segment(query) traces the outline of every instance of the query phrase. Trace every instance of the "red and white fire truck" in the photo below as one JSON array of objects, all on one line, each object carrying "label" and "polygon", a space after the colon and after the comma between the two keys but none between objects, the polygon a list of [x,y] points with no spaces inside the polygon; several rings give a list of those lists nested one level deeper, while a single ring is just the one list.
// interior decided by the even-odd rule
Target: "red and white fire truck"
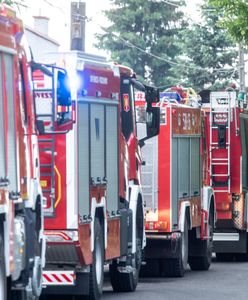
[{"label": "red and white fire truck", "polygon": [[[135,291],[138,280],[142,250],[145,245],[143,199],[140,183],[140,172],[141,160],[139,144],[136,134],[134,88],[138,88],[144,91],[146,95],[147,111],[148,118],[146,139],[157,134],[159,130],[159,108],[152,107],[153,102],[159,101],[159,95],[156,89],[142,84],[136,80],[132,70],[122,66],[109,63],[104,58],[75,51],[73,52],[50,55],[50,61],[62,65],[67,69],[70,79],[72,88],[73,110],[69,111],[64,110],[60,122],[66,126],[67,118],[73,119],[75,123],[73,128],[70,132],[55,136],[47,135],[39,139],[40,149],[41,173],[43,192],[47,199],[45,211],[45,232],[47,239],[46,269],[43,274],[44,294],[64,294],[87,295],[92,299],[97,299],[101,296],[104,273],[104,264],[109,263],[110,276],[113,289],[117,291]],[[49,118],[54,112],[48,107],[51,103],[49,96],[47,100],[36,98],[37,118],[44,121],[45,131],[51,130],[52,122]],[[38,83],[42,85],[47,80],[43,78]],[[49,92],[46,88],[35,92]]]},{"label": "red and white fire truck", "polygon": [[[161,94],[161,101],[159,105],[161,110],[160,131],[159,135],[150,139],[142,149],[143,164],[141,181],[143,188],[146,210],[145,224],[147,240],[145,255],[146,264],[142,269],[142,273],[146,276],[174,276],[179,277],[183,276],[188,263],[192,270],[207,270],[211,264],[213,230],[215,219],[215,209],[214,194],[207,175],[207,159],[206,144],[201,108],[190,105],[186,105],[179,102],[197,104],[197,99],[184,100],[175,88]],[[142,96],[137,97],[138,116],[142,107]],[[143,135],[144,126],[141,122],[139,129],[139,136]]]},{"label": "red and white fire truck", "polygon": [[247,129],[247,125],[248,117],[245,102],[237,99],[236,91],[212,92],[207,94],[206,91],[202,93],[208,98],[203,102],[209,102],[203,104],[202,108],[205,114],[205,125],[207,148],[209,154],[208,159],[210,183],[214,190],[216,205],[217,216],[216,229],[214,235],[214,249],[217,259],[222,260],[230,260],[235,257],[239,260],[248,260],[247,227],[247,219],[248,215],[247,202]]},{"label": "red and white fire truck", "polygon": [[43,231],[42,194],[39,179],[39,166],[37,132],[35,125],[33,98],[31,83],[31,66],[27,60],[23,40],[23,24],[16,16],[14,11],[6,6],[0,5],[0,132],[0,248],[0,300],[11,299],[32,299],[40,295],[42,286],[42,270],[45,260],[45,241]]}]

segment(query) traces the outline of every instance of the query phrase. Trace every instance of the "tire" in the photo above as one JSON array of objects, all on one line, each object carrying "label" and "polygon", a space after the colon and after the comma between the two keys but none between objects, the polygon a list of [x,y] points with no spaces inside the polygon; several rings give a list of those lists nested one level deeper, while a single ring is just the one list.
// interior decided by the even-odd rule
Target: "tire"
[{"label": "tire", "polygon": [[0,300],[6,300],[7,298],[7,281],[5,268],[4,253],[4,246],[3,239],[1,233],[0,234]]},{"label": "tire", "polygon": [[142,252],[141,239],[137,237],[136,242],[136,253],[134,258],[131,263],[133,270],[133,272],[127,273],[123,273],[119,272],[118,267],[117,261],[116,260],[110,265],[109,270],[111,283],[112,287],[115,292],[131,292],[135,291],[138,283],[139,278],[139,274],[141,266],[142,256]]},{"label": "tire", "polygon": [[103,286],[104,272],[104,257],[103,236],[103,232],[98,218],[95,219],[94,230],[95,234],[94,241],[94,243],[93,262],[90,268],[89,293],[89,299],[92,300],[97,300],[101,298]]},{"label": "tire", "polygon": [[163,259],[162,262],[162,266],[161,275],[167,277],[183,277],[187,268],[188,260],[188,231],[188,222],[186,217],[185,219],[184,228],[184,232],[182,232],[180,246],[180,250],[179,257],[175,258],[167,259]]},{"label": "tire", "polygon": [[198,270],[207,271],[211,265],[213,248],[213,237],[214,219],[213,214],[209,214],[208,226],[209,230],[208,234],[210,239],[206,240],[202,241],[203,240],[197,240],[196,242],[198,250],[199,248],[200,253],[204,253],[203,254],[202,256],[190,256],[189,259],[189,265],[192,271],[193,270]]},{"label": "tire", "polygon": [[233,261],[234,257],[234,254],[232,253],[216,253],[216,260],[220,262],[228,262]]}]

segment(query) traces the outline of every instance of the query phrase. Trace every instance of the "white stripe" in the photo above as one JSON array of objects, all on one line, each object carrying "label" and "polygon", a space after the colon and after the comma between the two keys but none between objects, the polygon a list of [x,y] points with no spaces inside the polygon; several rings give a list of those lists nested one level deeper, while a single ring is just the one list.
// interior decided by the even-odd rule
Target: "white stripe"
[{"label": "white stripe", "polygon": [[0,214],[7,213],[8,212],[8,208],[7,204],[3,204],[1,205],[0,206]]},{"label": "white stripe", "polygon": [[76,153],[77,147],[76,143],[77,139],[75,138],[76,136],[76,127],[74,124],[74,127],[70,132],[66,134],[66,194],[67,202],[66,200],[67,208],[66,212],[67,214],[66,219],[67,225],[67,229],[77,229],[78,227],[78,214],[77,191],[77,182],[75,176],[77,172],[76,163]]}]

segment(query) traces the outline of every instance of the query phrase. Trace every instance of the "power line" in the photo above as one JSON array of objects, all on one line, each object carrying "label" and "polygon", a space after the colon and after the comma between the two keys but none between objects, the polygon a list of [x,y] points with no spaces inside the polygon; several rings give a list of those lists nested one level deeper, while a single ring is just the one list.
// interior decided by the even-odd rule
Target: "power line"
[{"label": "power line", "polygon": [[182,6],[177,4],[176,3],[165,0],[161,0],[159,1],[152,1],[150,2],[161,3],[162,2],[172,6],[178,7]]},{"label": "power line", "polygon": [[66,12],[61,6],[57,6],[52,3],[51,2],[47,0],[43,0],[43,2],[47,3],[48,5],[56,9],[58,9],[65,14],[66,14]]},{"label": "power line", "polygon": [[[147,51],[135,45],[128,40],[121,37],[113,32],[109,31],[98,24],[101,28],[103,30],[107,33],[111,34],[125,43],[128,47],[137,49],[139,51],[145,54],[162,61],[166,62],[171,65],[174,66],[180,66],[182,65],[178,62],[174,62],[170,60]],[[223,73],[232,71],[234,68],[227,69],[221,68],[223,69],[214,69],[212,70],[219,73]],[[200,71],[207,71],[203,68],[191,66],[187,65],[189,66],[184,66],[185,68],[192,69]],[[214,74],[214,72],[213,72],[209,74]]]}]

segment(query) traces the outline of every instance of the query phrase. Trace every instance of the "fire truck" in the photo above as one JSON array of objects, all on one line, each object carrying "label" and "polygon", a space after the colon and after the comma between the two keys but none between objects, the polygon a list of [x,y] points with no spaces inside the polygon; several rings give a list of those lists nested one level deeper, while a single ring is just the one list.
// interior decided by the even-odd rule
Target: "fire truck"
[{"label": "fire truck", "polygon": [[216,229],[214,235],[214,251],[218,260],[231,260],[235,257],[238,260],[248,260],[247,237],[247,146],[247,103],[238,98],[235,91],[212,92],[203,91],[205,102],[202,107],[205,114],[205,124],[207,148],[209,155],[208,159],[210,183],[214,190],[216,204],[217,216]]},{"label": "fire truck", "polygon": [[0,299],[32,299],[40,295],[42,286],[42,269],[45,259],[45,241],[43,233],[42,193],[39,181],[39,174],[37,132],[35,125],[33,98],[30,76],[32,66],[28,63],[23,42],[23,26],[20,20],[16,17],[15,12],[6,6],[0,5],[0,123],[0,210]]},{"label": "fire truck", "polygon": [[[47,99],[36,97],[37,118],[43,121],[45,130],[44,136],[39,138],[41,169],[41,179],[44,196],[46,197],[45,214],[45,233],[47,240],[46,268],[43,274],[44,294],[88,295],[90,299],[99,299],[101,295],[104,275],[104,264],[109,264],[110,279],[114,291],[134,291],[137,285],[142,257],[142,250],[145,245],[143,198],[140,182],[141,157],[139,143],[159,133],[159,108],[152,106],[153,102],[159,101],[158,91],[154,88],[140,83],[131,69],[107,62],[104,57],[73,51],[68,53],[51,54],[48,60],[66,68],[71,82],[73,103],[71,111],[64,109],[60,120],[61,126],[66,126],[68,119],[73,120],[74,125],[72,130],[59,135],[46,135],[46,132],[54,128],[52,103],[44,74],[36,84],[45,85],[41,89],[37,87],[35,93],[48,93]],[[136,131],[134,89],[140,89],[146,93],[147,133],[142,141],[137,140]]]},{"label": "fire truck", "polygon": [[[196,96],[185,99],[176,88],[160,94],[161,100],[159,104],[161,110],[159,135],[150,139],[142,149],[142,155],[143,159],[141,183],[142,183],[146,208],[145,225],[147,241],[145,252],[146,265],[141,269],[143,276],[164,276],[183,277],[188,263],[192,270],[206,270],[210,267],[213,243],[213,232],[215,220],[215,205],[213,189],[211,188],[207,171],[208,165],[206,143],[201,108],[191,106],[197,104],[198,100]],[[140,115],[143,108],[142,96],[137,96],[137,114]],[[144,136],[144,124],[139,123],[139,136]]]}]

